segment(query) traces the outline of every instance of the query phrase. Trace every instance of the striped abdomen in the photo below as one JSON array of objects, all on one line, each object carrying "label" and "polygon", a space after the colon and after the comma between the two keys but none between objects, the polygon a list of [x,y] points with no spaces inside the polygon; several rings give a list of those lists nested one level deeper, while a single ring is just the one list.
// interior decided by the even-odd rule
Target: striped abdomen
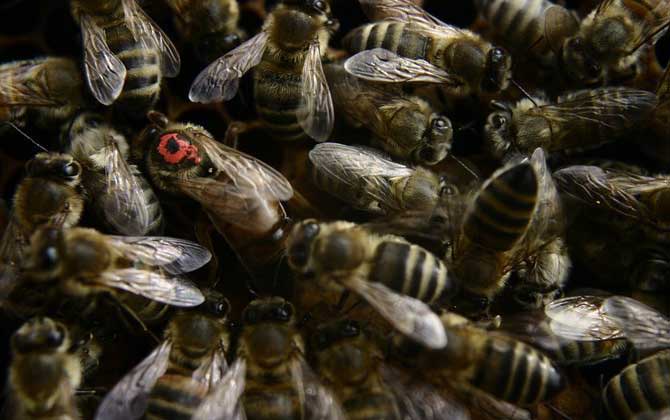
[{"label": "striped abdomen", "polygon": [[419,246],[404,242],[384,241],[377,248],[371,270],[370,277],[371,281],[382,283],[394,291],[413,297],[428,303],[436,302],[450,297],[455,290],[455,285],[449,276],[445,265],[431,253]]},{"label": "striped abdomen", "polygon": [[134,165],[130,165],[130,169],[144,196],[146,201],[146,206],[150,222],[147,231],[144,235],[155,235],[162,234],[164,229],[162,210],[160,203],[153,189],[138,168]]},{"label": "striped abdomen", "polygon": [[603,390],[603,398],[605,406],[615,419],[630,419],[636,414],[641,412],[657,410],[670,407],[670,357],[670,350],[665,350],[627,367],[619,374],[611,379]]},{"label": "striped abdomen", "polygon": [[298,62],[281,60],[278,55],[266,53],[262,61],[255,69],[254,76],[254,94],[258,116],[263,122],[268,133],[275,139],[291,141],[303,139],[307,137],[297,120],[296,113],[300,105],[302,86],[302,70],[303,64],[302,60]]},{"label": "striped abdomen", "polygon": [[532,347],[522,342],[500,336],[489,336],[482,341],[483,347],[473,370],[469,372],[468,379],[470,384],[502,400],[521,406],[529,406],[552,397],[563,387],[562,377],[549,358]]},{"label": "striped abdomen", "polygon": [[353,30],[343,39],[343,44],[350,53],[354,53],[375,48],[383,48],[409,58],[422,58],[430,61],[433,55],[433,50],[439,42],[432,38],[411,30],[407,30],[407,25],[403,23],[386,21],[364,25]]},{"label": "striped abdomen", "polygon": [[604,340],[600,341],[579,341],[563,343],[554,351],[547,351],[550,357],[560,364],[565,365],[586,365],[599,363],[614,358],[619,357],[627,348],[626,340]]},{"label": "striped abdomen", "polygon": [[400,416],[394,399],[390,393],[380,393],[368,392],[356,390],[350,397],[342,400],[342,407],[349,420],[399,420]]},{"label": "striped abdomen", "polygon": [[298,392],[295,386],[296,383],[288,372],[284,375],[273,372],[268,373],[264,370],[255,374],[247,370],[247,381],[243,397],[244,409],[248,420],[302,420],[303,415]]},{"label": "striped abdomen", "polygon": [[147,111],[151,109],[159,98],[161,77],[159,57],[155,49],[144,48],[142,43],[136,41],[123,20],[119,20],[105,28],[107,42],[110,49],[123,63],[127,71],[123,89],[116,103],[123,108],[128,115],[139,115],[143,118]]},{"label": "striped abdomen", "polygon": [[490,181],[478,195],[464,223],[464,233],[469,240],[485,248],[500,252],[510,250],[525,233],[532,217],[538,197],[538,181],[535,172],[530,164],[526,162],[515,166],[505,171]]}]

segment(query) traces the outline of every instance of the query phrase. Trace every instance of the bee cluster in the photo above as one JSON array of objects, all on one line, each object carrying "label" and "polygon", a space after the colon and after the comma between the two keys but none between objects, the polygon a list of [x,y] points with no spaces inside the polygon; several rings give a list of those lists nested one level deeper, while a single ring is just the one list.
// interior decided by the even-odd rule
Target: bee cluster
[{"label": "bee cluster", "polygon": [[376,419],[670,419],[670,146],[670,42],[669,0],[476,0],[456,4],[427,0],[100,0],[10,0],[0,6],[0,302],[6,382],[1,413],[8,419]]}]

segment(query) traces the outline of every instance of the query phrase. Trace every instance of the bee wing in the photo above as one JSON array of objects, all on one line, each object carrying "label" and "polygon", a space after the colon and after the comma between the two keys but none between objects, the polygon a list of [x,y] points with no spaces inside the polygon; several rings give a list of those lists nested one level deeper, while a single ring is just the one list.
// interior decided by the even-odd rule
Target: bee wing
[{"label": "bee wing", "polygon": [[431,385],[422,381],[412,381],[399,371],[384,364],[381,369],[381,374],[384,382],[389,388],[397,402],[403,420],[438,420],[442,419],[459,420],[470,420],[470,415],[468,408],[459,401],[451,396],[447,396],[444,392],[440,392]]},{"label": "bee wing", "polygon": [[[386,207],[399,210],[401,207],[391,190],[390,178],[405,177],[412,175],[413,171],[408,167],[383,158],[369,149],[334,143],[323,143],[315,146],[309,153],[309,159],[318,170],[322,171],[332,178],[354,190],[362,192],[366,197],[362,197],[362,201],[376,201]],[[364,187],[360,188],[363,182]]]},{"label": "bee wing", "polygon": [[103,208],[106,219],[118,232],[127,235],[144,235],[150,227],[150,217],[147,209],[148,205],[145,195],[136,178],[131,171],[130,166],[121,154],[115,142],[110,139],[103,151],[105,162],[105,176],[107,192],[104,196]]},{"label": "bee wing", "polygon": [[243,409],[240,403],[240,398],[245,388],[246,368],[246,363],[244,359],[238,358],[230,367],[197,409],[192,416],[192,420],[241,420],[245,418]]},{"label": "bee wing", "polygon": [[550,327],[555,334],[575,341],[597,341],[624,338],[624,334],[618,321],[603,309],[604,298],[600,296],[576,296],[558,299],[545,305],[545,314],[551,319]]},{"label": "bee wing", "polygon": [[96,280],[96,282],[105,286],[122,290],[145,297],[149,299],[170,305],[180,307],[191,307],[196,306],[204,302],[205,298],[197,287],[190,282],[184,279],[176,277],[168,277],[159,272],[132,268],[125,268],[123,269],[111,270],[103,272]]},{"label": "bee wing", "polygon": [[613,296],[605,299],[603,306],[603,310],[610,316],[618,322],[622,329],[626,338],[634,344],[638,349],[643,350],[665,348],[670,347],[670,320],[654,309],[634,299],[624,296]]},{"label": "bee wing", "polygon": [[109,235],[107,237],[117,249],[122,253],[124,257],[132,261],[140,261],[145,264],[160,267],[170,274],[177,274],[191,272],[207,264],[211,258],[211,254],[209,250],[193,242],[183,239],[167,237],[129,236],[115,236]]},{"label": "bee wing", "polygon": [[589,206],[606,208],[628,217],[643,219],[647,214],[647,209],[636,197],[625,190],[610,182],[605,171],[597,166],[587,166],[575,165],[554,172],[554,179],[559,191]]},{"label": "bee wing", "polygon": [[431,349],[441,349],[447,345],[447,337],[442,323],[437,315],[432,311],[428,305],[417,299],[404,295],[396,293],[381,283],[368,281],[364,279],[352,279],[344,285],[361,296],[373,307],[395,328],[403,334]]},{"label": "bee wing", "polygon": [[225,349],[224,343],[220,341],[218,348],[213,351],[211,357],[204,362],[193,372],[192,377],[194,380],[200,383],[206,384],[210,392],[214,387],[214,386],[220,382],[228,368],[225,356],[224,347]]},{"label": "bee wing", "polygon": [[575,34],[579,31],[580,22],[574,14],[564,7],[557,5],[553,5],[545,10],[544,15],[545,20],[544,35],[551,49],[555,52],[560,51],[563,45],[564,40]]},{"label": "bee wing", "polygon": [[34,80],[35,76],[33,70],[38,66],[44,65],[48,59],[25,60],[17,63],[10,63],[0,66],[0,106],[59,106],[60,102],[50,97],[45,89],[43,89],[38,81]]},{"label": "bee wing", "polygon": [[0,300],[6,298],[14,288],[18,279],[19,269],[25,250],[29,245],[29,239],[22,233],[15,215],[13,212],[9,217],[7,225],[0,240]]},{"label": "bee wing", "polygon": [[659,104],[664,104],[668,101],[670,101],[670,65],[669,63],[660,81],[659,82],[656,94],[659,100]]},{"label": "bee wing", "polygon": [[423,59],[414,59],[403,57],[383,48],[377,48],[360,52],[347,59],[344,65],[346,71],[356,77],[373,82],[388,83],[433,83],[457,86],[463,83],[457,77]]},{"label": "bee wing", "polygon": [[319,41],[311,42],[306,58],[304,62],[302,73],[301,100],[297,113],[297,118],[300,125],[303,129],[310,137],[319,142],[327,140],[330,136],[334,123],[334,114],[333,103],[329,87],[322,67]]},{"label": "bee wing", "polygon": [[574,341],[554,333],[550,325],[551,320],[542,310],[538,311],[530,311],[522,313],[514,314],[503,319],[499,330],[506,335],[527,343],[532,345],[542,350],[550,352],[558,351],[563,345]]},{"label": "bee wing", "polygon": [[307,420],[345,420],[346,417],[336,398],[329,389],[324,386],[301,355],[294,358],[290,366],[293,379],[295,382],[304,411],[304,418]]},{"label": "bee wing", "polygon": [[457,28],[447,24],[428,13],[422,8],[410,0],[359,0],[362,8],[368,18],[372,20],[379,20],[386,19],[414,25],[424,30],[458,32]]},{"label": "bee wing", "polygon": [[143,44],[145,49],[155,49],[159,52],[161,70],[162,74],[168,77],[174,77],[179,73],[181,64],[179,53],[173,44],[164,32],[158,26],[141,8],[134,0],[123,0],[122,3],[125,19],[128,26],[135,39]]},{"label": "bee wing", "polygon": [[200,102],[205,103],[231,100],[235,95],[239,85],[239,79],[248,71],[260,62],[265,50],[268,36],[264,31],[260,33],[243,43],[206,67],[196,78],[191,86],[189,93],[189,99],[193,102]]},{"label": "bee wing", "polygon": [[98,408],[95,416],[95,420],[124,420],[139,419],[145,413],[150,392],[159,378],[164,374],[167,369],[169,357],[172,346],[171,341],[166,340],[151,353],[134,368],[122,378],[106,396]]},{"label": "bee wing", "polygon": [[471,412],[479,414],[477,418],[496,420],[502,419],[509,420],[530,420],[533,418],[530,412],[505,401],[499,400],[484,392],[470,386],[465,392]]},{"label": "bee wing", "polygon": [[107,44],[104,30],[97,25],[90,16],[83,14],[79,16],[82,33],[84,52],[84,69],[88,85],[94,97],[101,103],[105,105],[111,105],[121,93],[125,81],[126,73],[126,69],[122,61],[112,53]]}]

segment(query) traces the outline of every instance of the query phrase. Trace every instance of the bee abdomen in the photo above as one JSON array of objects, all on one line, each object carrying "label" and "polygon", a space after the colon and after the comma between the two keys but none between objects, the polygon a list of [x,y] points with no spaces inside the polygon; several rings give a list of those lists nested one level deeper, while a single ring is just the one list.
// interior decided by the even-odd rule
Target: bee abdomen
[{"label": "bee abdomen", "polygon": [[270,388],[262,390],[260,389],[250,390],[245,390],[243,398],[244,402],[244,407],[247,418],[258,420],[297,420],[302,418],[298,394],[293,388],[276,389]]},{"label": "bee abdomen", "polygon": [[164,228],[162,210],[160,203],[152,187],[135,165],[130,165],[131,171],[141,189],[146,201],[146,206],[150,221],[146,235],[154,234],[154,235],[162,233]]},{"label": "bee abdomen", "polygon": [[623,340],[604,340],[602,341],[589,341],[571,342],[561,345],[555,354],[557,362],[564,364],[588,365],[597,363],[620,356],[626,348],[626,342]]},{"label": "bee abdomen", "polygon": [[415,31],[407,30],[407,25],[403,23],[386,21],[364,25],[354,30],[344,38],[343,43],[348,51],[353,53],[376,48],[383,48],[409,58],[424,58],[428,57],[428,53],[431,49],[432,41],[427,37],[422,35]]},{"label": "bee abdomen", "polygon": [[435,302],[450,295],[456,288],[448,274],[446,266],[437,258],[433,254],[418,246],[407,243],[387,241],[380,244],[376,252],[370,280],[384,284],[395,291],[418,299],[428,303]]},{"label": "bee abdomen", "polygon": [[350,420],[395,420],[399,418],[398,411],[393,399],[386,394],[376,393],[356,393],[353,397],[342,401],[342,407]]},{"label": "bee abdomen", "polygon": [[496,397],[519,406],[529,406],[552,397],[563,387],[562,377],[549,358],[526,344],[515,340],[505,340],[495,337],[486,339],[483,358],[472,373],[471,384]]},{"label": "bee abdomen", "polygon": [[155,385],[149,398],[146,415],[147,419],[168,419],[189,420],[202,401],[207,391],[204,385],[195,381],[188,377],[166,374],[161,377]]},{"label": "bee abdomen", "polygon": [[479,194],[464,224],[464,233],[473,242],[487,248],[502,252],[511,249],[514,245],[524,234],[531,220],[538,196],[537,178],[531,164],[525,163],[511,168],[492,180]]},{"label": "bee abdomen", "polygon": [[307,137],[297,120],[296,113],[300,105],[302,85],[302,79],[300,73],[284,72],[262,68],[259,66],[256,70],[254,91],[256,102],[256,109],[260,118],[264,123],[269,133],[274,137],[281,140],[297,140]]},{"label": "bee abdomen", "polygon": [[670,375],[670,351],[663,351],[625,368],[622,372],[610,380],[603,391],[603,400],[609,412],[616,418],[632,418],[636,413],[661,409],[670,406],[670,383],[667,379]]},{"label": "bee abdomen", "polygon": [[482,15],[497,34],[498,36],[507,41],[508,45],[514,46],[518,49],[532,47],[544,34],[544,11],[552,4],[545,0],[480,0],[476,3]]}]

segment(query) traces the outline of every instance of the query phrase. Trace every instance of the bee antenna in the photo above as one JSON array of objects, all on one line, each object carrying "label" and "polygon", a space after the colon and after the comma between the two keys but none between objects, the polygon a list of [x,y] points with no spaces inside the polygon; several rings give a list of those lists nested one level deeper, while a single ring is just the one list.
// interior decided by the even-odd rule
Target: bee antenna
[{"label": "bee antenna", "polygon": [[5,122],[5,123],[9,125],[26,138],[32,143],[43,151],[45,152],[49,152],[49,150],[47,149],[32,138],[26,133],[13,123],[9,121]]},{"label": "bee antenna", "polygon": [[511,79],[511,83],[518,89],[523,93],[523,95],[531,101],[535,107],[538,107],[538,105],[530,94],[517,82],[513,79]]},{"label": "bee antenna", "polygon": [[455,156],[451,154],[449,156],[453,159],[469,173],[473,176],[474,179],[478,180],[479,176],[467,165],[461,160]]}]

